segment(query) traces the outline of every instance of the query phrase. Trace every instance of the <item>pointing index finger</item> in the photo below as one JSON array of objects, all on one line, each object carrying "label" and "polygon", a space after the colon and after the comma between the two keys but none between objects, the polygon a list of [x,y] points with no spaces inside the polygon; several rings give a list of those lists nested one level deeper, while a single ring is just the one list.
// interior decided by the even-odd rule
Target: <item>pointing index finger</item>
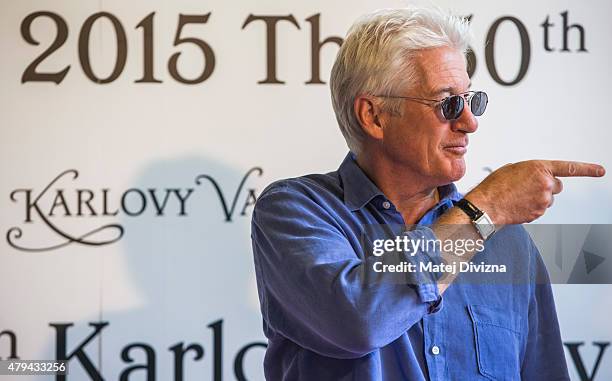
[{"label": "pointing index finger", "polygon": [[572,161],[565,161],[553,160],[547,162],[553,175],[557,177],[600,177],[605,174],[605,170],[603,166],[597,164]]}]

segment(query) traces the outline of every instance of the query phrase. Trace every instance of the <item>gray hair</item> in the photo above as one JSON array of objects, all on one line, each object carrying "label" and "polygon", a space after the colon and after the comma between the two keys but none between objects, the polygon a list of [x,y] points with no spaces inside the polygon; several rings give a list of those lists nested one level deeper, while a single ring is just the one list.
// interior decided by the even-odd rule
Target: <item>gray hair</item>
[{"label": "gray hair", "polygon": [[[350,150],[359,155],[366,135],[355,115],[354,100],[361,94],[390,94],[399,89],[415,83],[417,74],[415,66],[412,61],[416,52],[420,50],[445,46],[456,48],[466,55],[471,37],[468,20],[433,6],[413,6],[408,8],[379,10],[363,16],[355,22],[349,31],[338,53],[331,72],[330,86],[333,106],[339,126]],[[400,109],[401,99],[380,99],[383,110],[398,114]]]}]

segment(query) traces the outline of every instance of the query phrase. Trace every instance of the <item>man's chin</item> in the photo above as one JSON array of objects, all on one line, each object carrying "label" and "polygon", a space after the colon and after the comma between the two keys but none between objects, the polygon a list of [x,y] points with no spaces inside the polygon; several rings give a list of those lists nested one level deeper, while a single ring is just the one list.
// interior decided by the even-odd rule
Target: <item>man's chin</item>
[{"label": "man's chin", "polygon": [[451,161],[448,165],[447,176],[447,183],[455,182],[460,180],[464,176],[466,171],[466,167],[465,162],[463,158],[459,158]]}]

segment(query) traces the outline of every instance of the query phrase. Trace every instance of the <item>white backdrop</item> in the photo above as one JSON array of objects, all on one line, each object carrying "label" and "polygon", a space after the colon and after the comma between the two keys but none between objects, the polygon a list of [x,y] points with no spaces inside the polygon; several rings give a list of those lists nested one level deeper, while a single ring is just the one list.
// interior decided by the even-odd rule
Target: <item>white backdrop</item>
[{"label": "white backdrop", "polygon": [[[184,379],[228,380],[243,377],[249,380],[262,379],[263,337],[250,251],[249,221],[254,198],[274,179],[336,169],[347,150],[332,113],[328,85],[312,83],[311,49],[313,24],[319,23],[319,42],[331,36],[343,37],[355,17],[377,8],[403,5],[394,1],[232,1],[28,1],[0,1],[0,145],[0,228],[4,238],[0,246],[0,333],[0,359],[11,357],[11,341],[20,359],[54,359],[60,342],[66,339],[66,355],[76,350],[92,362],[89,376],[78,357],[72,358],[69,380],[95,379],[91,373],[113,381],[133,366],[149,362],[158,380],[171,380],[177,373],[177,353],[193,345],[183,358]],[[458,185],[467,191],[491,170],[504,164],[532,158],[563,159],[598,162],[612,170],[609,92],[612,87],[611,3],[607,1],[528,1],[502,2],[445,0],[437,3],[473,18],[476,64],[472,87],[489,93],[490,105],[470,143],[467,175]],[[609,343],[612,337],[610,285],[554,285],[563,342],[577,344],[588,377],[599,359],[595,380],[612,380],[612,351],[596,343]],[[540,223],[612,223],[612,176],[601,179],[566,179],[564,191]],[[338,46],[332,41],[320,49],[320,78],[326,83]],[[285,17],[276,24],[276,46],[266,46],[266,23],[257,16]],[[494,23],[507,15],[516,19],[500,23],[488,58],[496,64],[487,66],[485,40]],[[266,50],[274,48],[277,84],[262,83],[272,62]],[[573,358],[566,352],[572,380],[582,380]],[[563,51],[564,16],[569,24],[581,24],[567,31],[567,51]],[[512,86],[500,84],[516,78],[523,59],[527,72]],[[207,68],[210,76],[196,85],[179,82],[198,78]],[[129,380],[146,379],[146,369],[134,369]],[[200,16],[183,18],[185,26],[178,32],[179,14]],[[98,322],[109,322],[88,342]],[[108,11],[88,27],[86,19]],[[116,79],[106,81],[117,63]],[[50,47],[55,47],[38,63],[34,62]],[[522,44],[517,25],[525,26]],[[529,60],[524,54],[529,41]]]}]

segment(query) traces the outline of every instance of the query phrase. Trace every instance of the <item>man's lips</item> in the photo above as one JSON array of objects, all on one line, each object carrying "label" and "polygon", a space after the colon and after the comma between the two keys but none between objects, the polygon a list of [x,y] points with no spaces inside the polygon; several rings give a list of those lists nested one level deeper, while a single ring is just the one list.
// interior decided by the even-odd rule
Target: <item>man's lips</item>
[{"label": "man's lips", "polygon": [[452,153],[457,154],[465,154],[467,151],[467,142],[456,142],[458,143],[454,143],[448,144],[443,146],[443,149]]}]

